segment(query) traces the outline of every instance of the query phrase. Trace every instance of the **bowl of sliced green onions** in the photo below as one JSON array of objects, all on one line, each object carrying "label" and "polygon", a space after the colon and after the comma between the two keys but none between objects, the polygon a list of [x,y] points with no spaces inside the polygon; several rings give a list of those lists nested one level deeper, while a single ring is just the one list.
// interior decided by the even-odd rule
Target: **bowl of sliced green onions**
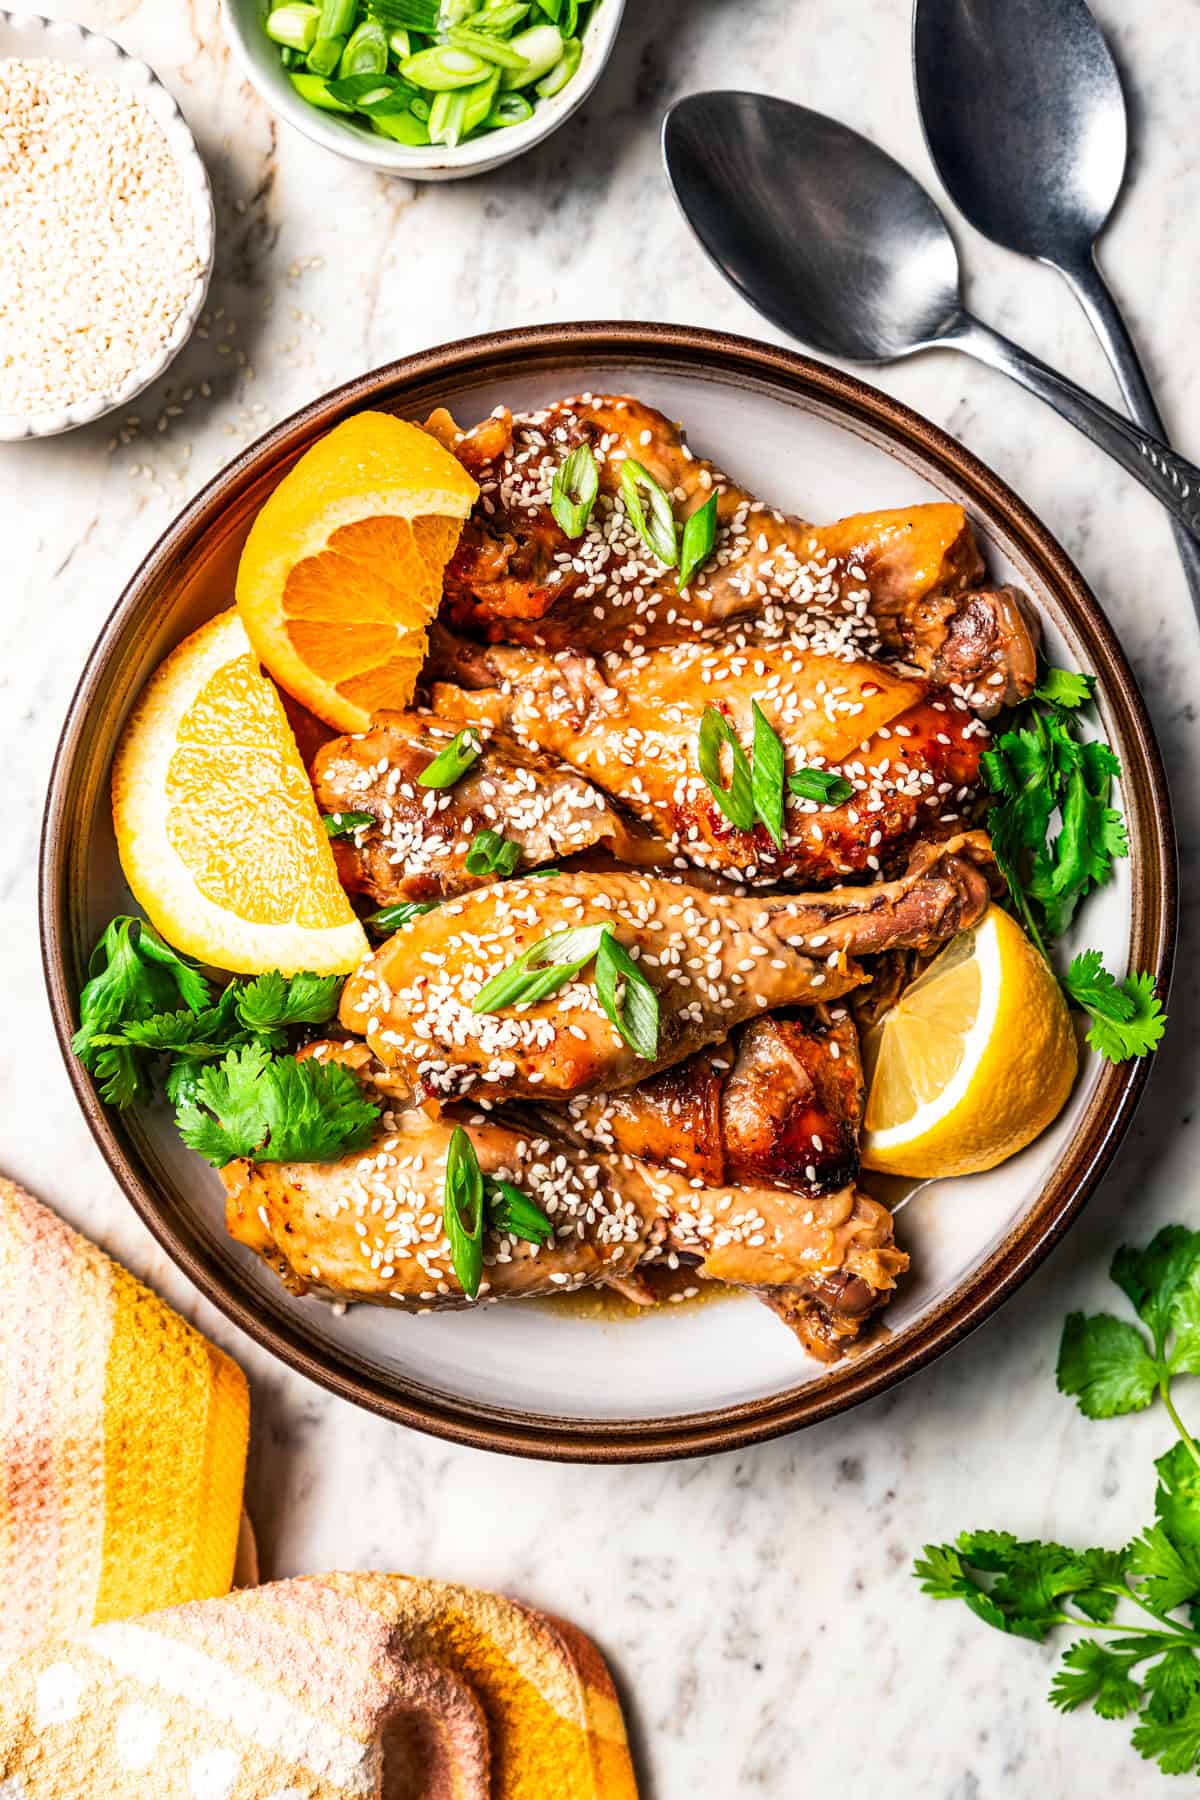
[{"label": "bowl of sliced green onions", "polygon": [[543,139],[570,115],[595,85],[613,47],[625,0],[224,0],[222,12],[227,35],[249,78],[272,109],[312,140],[376,169],[419,179],[450,179],[495,168]]}]

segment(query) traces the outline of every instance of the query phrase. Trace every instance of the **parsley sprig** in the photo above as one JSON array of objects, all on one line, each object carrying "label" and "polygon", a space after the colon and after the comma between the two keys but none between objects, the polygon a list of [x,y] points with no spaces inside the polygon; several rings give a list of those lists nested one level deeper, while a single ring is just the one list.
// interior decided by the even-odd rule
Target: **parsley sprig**
[{"label": "parsley sprig", "polygon": [[[1070,927],[1080,900],[1111,878],[1114,860],[1128,855],[1128,837],[1121,814],[1111,803],[1113,781],[1122,775],[1119,761],[1105,741],[1080,736],[1079,713],[1094,697],[1095,677],[1044,665],[1030,700],[981,756],[982,775],[995,800],[986,819],[997,864],[1006,881],[1010,906],[1042,953]],[[1133,974],[1121,981],[1104,969],[1099,951],[1087,950],[1075,958],[1063,982],[1067,996],[1092,1019],[1087,1042],[1112,1062],[1148,1054],[1160,1041],[1166,1020],[1148,974]]]},{"label": "parsley sprig", "polygon": [[[1107,1419],[1142,1410],[1159,1396],[1180,1438],[1156,1463],[1155,1521],[1123,1549],[1079,1548],[994,1531],[963,1531],[953,1544],[928,1545],[914,1567],[924,1591],[938,1599],[959,1599],[986,1623],[1006,1633],[1039,1641],[1063,1625],[1089,1634],[1068,1645],[1050,1691],[1051,1702],[1065,1712],[1089,1704],[1104,1719],[1135,1717],[1132,1746],[1167,1773],[1192,1773],[1200,1762],[1200,1451],[1176,1409],[1172,1389],[1175,1376],[1200,1373],[1200,1233],[1169,1225],[1144,1249],[1121,1247],[1109,1272],[1132,1304],[1140,1323],[1111,1314],[1070,1314],[1064,1325],[1057,1367],[1058,1386],[1092,1419]],[[1140,1619],[1117,1618],[1120,1608],[1137,1608]]]},{"label": "parsley sprig", "polygon": [[343,978],[301,973],[288,977],[275,970],[251,979],[232,979],[216,997],[211,983],[192,960],[174,951],[145,920],[123,914],[111,921],[91,957],[73,1048],[98,1082],[103,1099],[120,1108],[151,1101],[159,1073],[186,1143],[216,1165],[246,1155],[261,1160],[326,1160],[364,1145],[379,1115],[347,1069],[285,1054],[296,1027],[324,1024],[335,1015]]}]

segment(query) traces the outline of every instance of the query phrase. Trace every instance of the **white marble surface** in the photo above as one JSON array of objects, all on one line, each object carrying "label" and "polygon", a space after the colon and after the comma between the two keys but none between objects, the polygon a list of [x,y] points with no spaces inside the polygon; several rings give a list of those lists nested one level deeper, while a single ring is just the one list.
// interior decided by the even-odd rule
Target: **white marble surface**
[{"label": "white marble surface", "polygon": [[[142,424],[115,447],[105,424],[44,444],[0,447],[3,602],[0,606],[0,982],[10,1026],[0,1038],[1,1165],[149,1280],[241,1360],[254,1386],[254,1436],[249,1496],[268,1576],[346,1566],[397,1568],[499,1587],[574,1617],[609,1654],[626,1701],[645,1793],[657,1800],[747,1793],[937,1796],[940,1800],[1166,1793],[1167,1781],[1137,1761],[1121,1726],[1055,1715],[1045,1702],[1049,1655],[921,1598],[908,1570],[918,1546],[974,1522],[1067,1539],[1120,1541],[1151,1512],[1150,1458],[1170,1437],[1161,1415],[1110,1426],[1086,1423],[1053,1391],[1053,1361],[1063,1312],[1105,1299],[1104,1269],[1114,1244],[1177,1217],[1196,1223],[1193,1048],[1200,921],[1185,903],[1171,1034],[1116,1168],[1064,1244],[1000,1317],[932,1370],[850,1417],[746,1454],[647,1469],[556,1469],[475,1454],[407,1433],[341,1403],[274,1363],[196,1297],[129,1212],[78,1117],[50,1030],[36,948],[35,855],[44,790],[58,728],[85,652],[129,572],[182,502],[242,443],[331,384],[409,350],[498,325],[597,316],[660,318],[766,333],[707,266],[676,216],[659,169],[656,130],[665,102],[706,84],[768,88],[840,113],[932,181],[909,91],[907,0],[633,0],[615,58],[592,103],[545,147],[497,174],[439,190],[392,183],[334,160],[273,122],[229,65],[212,0],[71,0],[71,11],[152,62],[180,99],[214,175],[221,245],[208,334],[138,407]],[[1116,624],[1148,694],[1172,778],[1189,896],[1200,806],[1200,760],[1194,742],[1197,634],[1164,519],[1143,493],[1058,420],[994,375],[947,355],[880,374],[880,383],[946,425],[1011,481],[1075,554]],[[1096,1],[1137,95],[1133,180],[1103,252],[1183,449],[1200,457],[1200,363],[1194,333],[1200,178],[1193,137],[1200,106],[1197,0]],[[1063,285],[960,229],[972,300],[984,316],[1109,397],[1114,393],[1100,354]]]}]

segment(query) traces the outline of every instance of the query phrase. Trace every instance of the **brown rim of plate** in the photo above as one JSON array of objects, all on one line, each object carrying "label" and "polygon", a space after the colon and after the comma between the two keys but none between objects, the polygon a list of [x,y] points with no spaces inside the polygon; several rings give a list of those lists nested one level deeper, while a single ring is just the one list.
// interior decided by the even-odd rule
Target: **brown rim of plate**
[{"label": "brown rim of plate", "polygon": [[1103,704],[1126,751],[1124,790],[1134,873],[1130,965],[1150,972],[1165,999],[1173,957],[1177,902],[1177,860],[1167,785],[1151,722],[1115,633],[1069,557],[1010,488],[947,434],[889,396],[831,367],[764,343],[698,329],[641,323],[601,322],[522,328],[485,335],[418,353],[345,384],[289,418],[244,451],[200,491],[144,558],[102,630],[71,701],[53,765],[41,840],[39,892],[42,955],[55,1031],[80,1107],[109,1167],[149,1230],[202,1292],[255,1341],[324,1388],[396,1421],[472,1447],[549,1460],[589,1462],[643,1461],[729,1451],[810,1425],[875,1396],[938,1357],[985,1320],[1038,1266],[1077,1216],[1116,1152],[1148,1077],[1149,1061],[1103,1066],[1096,1091],[1067,1155],[1026,1217],[967,1280],[879,1353],[835,1365],[815,1384],[736,1406],[674,1418],[600,1422],[505,1413],[423,1390],[397,1391],[348,1348],[317,1355],[296,1320],[281,1310],[264,1318],[261,1298],[211,1266],[189,1222],[174,1215],[138,1166],[136,1149],[117,1115],[110,1115],[69,1046],[85,958],[82,905],[71,900],[72,879],[83,870],[75,827],[84,772],[112,747],[98,744],[113,713],[110,665],[152,609],[166,571],[178,568],[227,504],[345,415],[370,404],[424,417],[445,384],[508,378],[583,364],[626,366],[634,387],[639,368],[738,377],[833,410],[844,425],[881,433],[898,449],[951,477],[975,505],[998,520],[1063,607],[1103,685]]}]

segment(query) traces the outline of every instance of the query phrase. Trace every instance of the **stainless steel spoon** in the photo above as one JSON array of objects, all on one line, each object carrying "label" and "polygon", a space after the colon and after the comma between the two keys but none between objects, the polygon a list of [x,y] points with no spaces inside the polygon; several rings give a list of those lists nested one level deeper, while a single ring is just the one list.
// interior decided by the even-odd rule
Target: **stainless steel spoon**
[{"label": "stainless steel spoon", "polygon": [[[915,0],[913,33],[914,74],[921,117],[930,153],[948,193],[969,222],[995,243],[1058,268],[1071,285],[1108,356],[1131,416],[1158,438],[1167,435],[1132,340],[1095,258],[1095,241],[1108,222],[1124,180],[1127,150],[1126,107],[1118,70],[1102,33],[1084,0]],[[1194,605],[1200,615],[1200,544],[1176,526],[1176,537]]]},{"label": "stainless steel spoon", "polygon": [[663,149],[669,178],[687,220],[715,264],[760,312],[817,352],[875,364],[938,346],[963,350],[1009,375],[1045,400],[1138,479],[1193,533],[1200,533],[1200,471],[1161,442],[968,313],[962,301],[957,253],[944,219],[925,189],[901,166],[862,136],[822,114],[773,97],[726,91],[691,95],[672,106],[663,125]]}]

